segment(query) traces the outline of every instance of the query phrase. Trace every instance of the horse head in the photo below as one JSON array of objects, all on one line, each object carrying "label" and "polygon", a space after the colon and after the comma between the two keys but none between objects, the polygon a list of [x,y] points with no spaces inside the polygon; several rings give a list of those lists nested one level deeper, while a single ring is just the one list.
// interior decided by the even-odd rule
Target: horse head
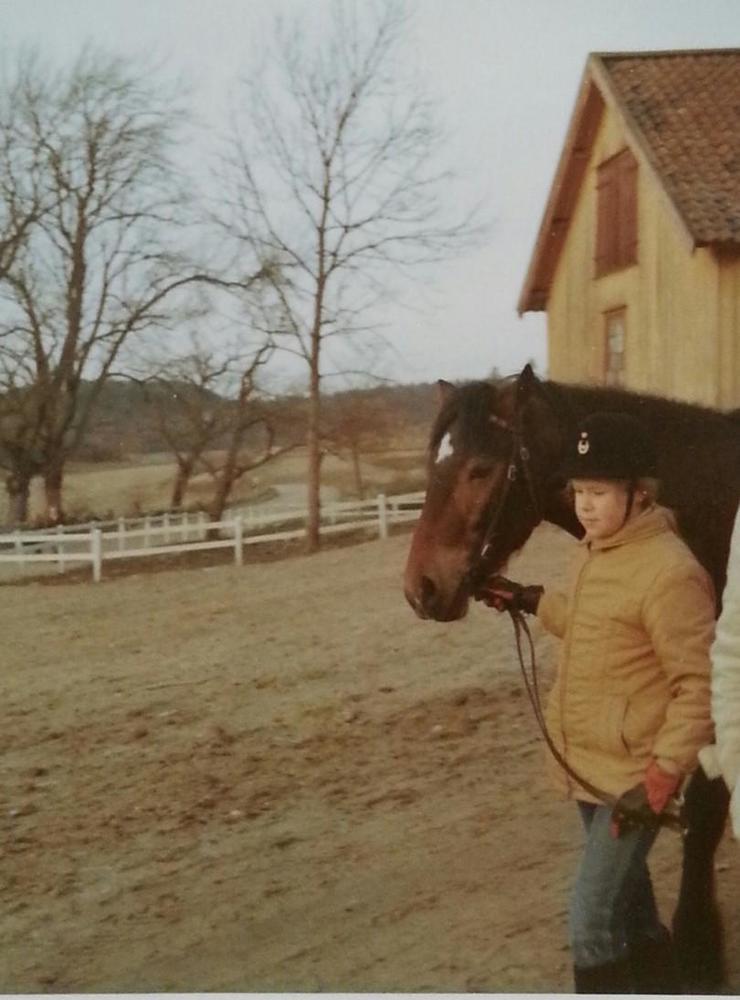
[{"label": "horse head", "polygon": [[443,621],[459,620],[466,614],[470,598],[482,579],[500,570],[514,551],[522,547],[552,502],[553,476],[559,462],[563,444],[563,429],[542,386],[528,364],[516,378],[493,382],[472,382],[457,388],[446,382],[439,382],[440,408],[431,434],[427,457],[427,489],[424,505],[412,538],[404,579],[404,588],[407,599],[419,617]]}]

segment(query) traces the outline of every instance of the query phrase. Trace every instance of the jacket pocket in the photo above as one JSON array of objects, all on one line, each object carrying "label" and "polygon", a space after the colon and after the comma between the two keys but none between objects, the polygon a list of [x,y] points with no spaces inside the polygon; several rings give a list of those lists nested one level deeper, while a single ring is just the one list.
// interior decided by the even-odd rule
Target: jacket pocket
[{"label": "jacket pocket", "polygon": [[654,699],[647,701],[636,699],[629,701],[622,723],[622,741],[628,752],[639,755],[650,753],[656,736],[664,722],[667,707],[662,700]]},{"label": "jacket pocket", "polygon": [[597,747],[605,752],[622,756],[629,754],[630,750],[624,735],[624,728],[629,702],[626,696],[611,695],[605,697],[601,704],[597,719],[598,729],[596,736]]}]

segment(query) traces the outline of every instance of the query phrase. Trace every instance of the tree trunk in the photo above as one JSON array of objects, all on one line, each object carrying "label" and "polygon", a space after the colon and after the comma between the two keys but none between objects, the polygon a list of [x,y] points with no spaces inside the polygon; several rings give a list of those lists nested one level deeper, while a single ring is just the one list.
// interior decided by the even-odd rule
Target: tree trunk
[{"label": "tree trunk", "polygon": [[209,514],[211,521],[216,522],[220,521],[230,494],[233,483],[233,476],[229,475],[225,469],[216,481],[216,488],[209,509]]},{"label": "tree trunk", "polygon": [[44,484],[46,507],[45,521],[50,525],[55,525],[61,523],[63,518],[62,495],[64,468],[62,463],[55,463],[44,473]]},{"label": "tree trunk", "polygon": [[6,477],[6,489],[8,496],[8,516],[9,526],[16,527],[26,523],[28,519],[31,477],[17,472],[11,472]]},{"label": "tree trunk", "polygon": [[306,531],[306,547],[309,554],[318,551],[321,543],[320,532],[320,484],[321,458],[319,426],[320,422],[320,382],[318,368],[318,345],[316,346],[316,356],[312,359],[310,375],[310,388],[306,439],[308,455],[307,486],[307,501],[308,513]]},{"label": "tree trunk", "polygon": [[362,476],[359,448],[353,445],[351,449],[353,470],[356,494],[359,500],[364,500],[365,496],[364,484]]},{"label": "tree trunk", "polygon": [[237,429],[231,439],[226,455],[223,467],[215,478],[215,489],[209,509],[209,515],[212,521],[217,522],[221,520],[227,502],[232,490],[234,482],[238,477],[237,458],[242,442],[243,433]]},{"label": "tree trunk", "polygon": [[186,490],[193,471],[193,462],[185,461],[178,463],[177,470],[172,492],[170,506],[170,510],[178,510],[181,508]]}]

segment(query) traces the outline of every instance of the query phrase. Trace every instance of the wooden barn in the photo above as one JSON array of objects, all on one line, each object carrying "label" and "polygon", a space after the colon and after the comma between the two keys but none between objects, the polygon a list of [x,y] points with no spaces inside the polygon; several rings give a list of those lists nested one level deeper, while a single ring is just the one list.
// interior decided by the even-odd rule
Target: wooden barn
[{"label": "wooden barn", "polygon": [[562,381],[613,384],[724,408],[740,407],[740,49],[597,54],[590,54],[519,302],[519,312],[547,311],[549,376]]}]

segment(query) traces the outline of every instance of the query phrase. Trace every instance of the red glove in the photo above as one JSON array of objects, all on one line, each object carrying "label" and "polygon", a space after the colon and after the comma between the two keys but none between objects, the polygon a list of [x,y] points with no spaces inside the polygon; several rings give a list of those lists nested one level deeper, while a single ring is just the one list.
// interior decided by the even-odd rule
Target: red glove
[{"label": "red glove", "polygon": [[610,827],[611,835],[616,838],[636,828],[651,828],[659,825],[659,819],[671,797],[677,791],[682,777],[669,774],[661,769],[655,760],[651,760],[646,771],[643,781],[629,789],[619,797],[613,809]]},{"label": "red glove", "polygon": [[651,760],[646,771],[644,782],[650,807],[657,814],[662,813],[670,799],[678,789],[681,783],[681,776],[670,774],[661,769],[656,760]]}]

